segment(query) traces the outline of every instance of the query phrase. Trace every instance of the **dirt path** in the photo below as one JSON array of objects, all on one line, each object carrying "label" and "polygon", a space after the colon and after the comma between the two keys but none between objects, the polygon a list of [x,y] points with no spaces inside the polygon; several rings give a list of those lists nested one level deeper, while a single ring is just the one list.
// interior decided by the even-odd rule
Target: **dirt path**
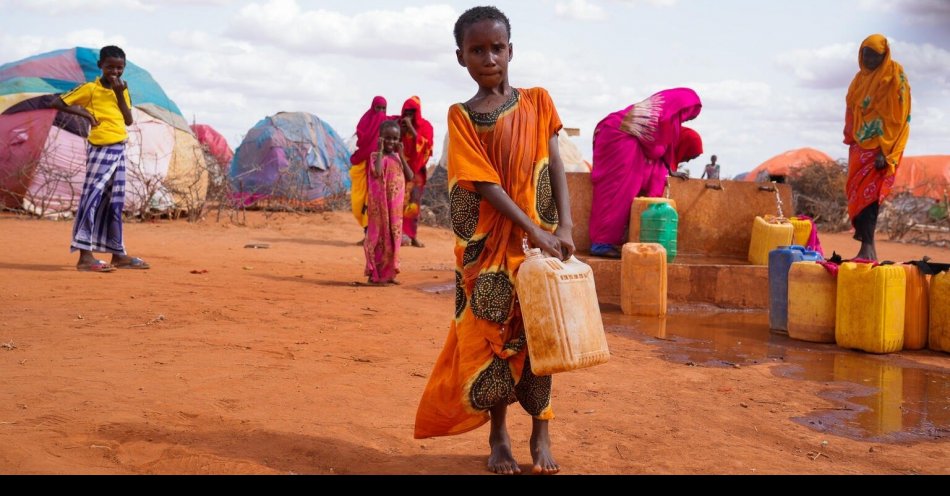
[{"label": "dirt path", "polygon": [[[129,254],[145,258],[153,269],[99,274],[76,272],[68,246],[71,223],[0,217],[0,243],[9,248],[0,264],[0,375],[5,378],[0,394],[0,474],[485,474],[488,426],[457,437],[414,440],[412,430],[416,404],[445,335],[453,309],[451,231],[421,228],[425,248],[403,248],[401,286],[361,288],[363,260],[359,230],[345,212],[307,215],[249,215],[247,226],[169,221],[126,225]],[[634,333],[609,332],[612,359],[605,365],[555,376],[552,432],[555,454],[565,474],[950,474],[950,447],[946,436],[905,443],[880,443],[830,436],[791,420],[834,405],[819,395],[828,384],[787,379],[771,374],[775,362],[738,367],[686,366],[664,357],[656,344]],[[516,458],[527,465],[530,421],[517,407],[509,415]],[[910,259],[926,254],[950,262],[950,251],[881,242],[881,258]],[[916,359],[950,372],[950,355],[930,352],[899,353],[881,359]],[[822,236],[824,247],[852,257],[858,245],[843,234]],[[243,248],[265,242],[270,248]],[[748,318],[768,322],[763,313]]]}]

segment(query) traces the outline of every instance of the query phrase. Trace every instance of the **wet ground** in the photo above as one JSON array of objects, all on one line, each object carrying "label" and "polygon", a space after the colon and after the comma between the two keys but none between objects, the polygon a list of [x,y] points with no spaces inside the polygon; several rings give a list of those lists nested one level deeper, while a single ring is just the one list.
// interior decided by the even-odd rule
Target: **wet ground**
[{"label": "wet ground", "polygon": [[[828,386],[821,395],[839,406],[792,420],[821,432],[855,439],[889,442],[950,438],[950,354],[924,350],[878,355],[840,348],[835,345],[799,341],[769,330],[767,312],[737,312],[677,311],[662,319],[625,316],[617,309],[607,308],[603,313],[606,332],[656,345],[660,356],[669,362],[702,367],[738,367],[767,363],[780,365],[771,369],[782,380],[818,381]],[[946,366],[919,363],[914,357],[937,357],[938,364],[946,357]]]},{"label": "wet ground", "polygon": [[[760,364],[778,364],[771,372],[783,380],[802,380],[820,382],[828,386],[821,395],[839,406],[792,420],[815,430],[849,438],[879,442],[901,442],[950,438],[950,354],[924,350],[879,355],[841,348],[833,344],[813,343],[791,339],[787,335],[769,330],[768,313],[764,311],[722,311],[713,307],[681,307],[673,309],[664,319],[626,316],[615,305],[603,305],[602,314],[606,332],[654,345],[663,360],[688,366],[711,367],[739,367]],[[454,281],[420,285],[418,290],[438,294],[454,294]],[[920,357],[930,357],[929,364],[914,360]]]}]

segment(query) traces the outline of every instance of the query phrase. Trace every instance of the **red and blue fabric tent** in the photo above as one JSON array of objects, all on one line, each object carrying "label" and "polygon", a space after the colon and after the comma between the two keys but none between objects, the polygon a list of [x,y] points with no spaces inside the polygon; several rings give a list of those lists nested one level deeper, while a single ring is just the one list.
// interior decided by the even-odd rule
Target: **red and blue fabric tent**
[{"label": "red and blue fabric tent", "polygon": [[[77,47],[45,53],[0,66],[0,204],[10,208],[21,208],[40,215],[66,216],[76,208],[85,173],[85,139],[89,124],[82,119],[51,109],[49,103],[57,95],[85,82],[92,81],[102,73],[97,66],[98,50]],[[129,129],[127,156],[126,211],[190,209],[204,201],[208,181],[207,166],[199,143],[176,104],[169,98],[149,73],[128,60],[123,77],[129,85],[134,123]]]},{"label": "red and blue fabric tent", "polygon": [[331,126],[314,115],[304,112],[281,112],[261,120],[249,130],[235,152],[230,171],[231,188],[246,204],[262,199],[288,200],[295,203],[318,203],[327,197],[346,193],[350,189],[349,168],[350,154],[344,141]]}]

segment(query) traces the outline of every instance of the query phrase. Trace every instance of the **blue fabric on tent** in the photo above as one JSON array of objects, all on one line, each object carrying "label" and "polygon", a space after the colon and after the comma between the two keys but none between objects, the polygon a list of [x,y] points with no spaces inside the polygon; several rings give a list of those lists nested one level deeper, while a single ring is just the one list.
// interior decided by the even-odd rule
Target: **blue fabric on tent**
[{"label": "blue fabric on tent", "polygon": [[309,201],[344,192],[350,189],[349,168],[349,153],[344,142],[332,127],[312,114],[301,112],[282,112],[261,120],[252,127],[234,153],[229,174],[233,186],[236,191]]},{"label": "blue fabric on tent", "polygon": [[75,87],[78,83],[71,81],[31,77],[16,77],[4,81],[0,81],[0,95],[4,95],[22,93],[61,93],[69,90]]},{"label": "blue fabric on tent", "polygon": [[[127,60],[126,68],[122,77],[128,84],[134,105],[151,103],[167,109],[179,115],[183,115],[177,105],[170,99],[147,71]],[[94,50],[89,48],[79,47],[76,50],[76,57],[88,81],[92,81],[102,73],[98,65],[99,49]]]},{"label": "blue fabric on tent", "polygon": [[[32,56],[0,66],[0,95],[20,93],[63,93],[85,82],[91,82],[101,75],[101,70],[98,66],[99,49],[77,47],[69,49],[61,49]],[[147,71],[128,60],[123,76],[129,86],[133,105],[152,104],[165,109],[172,113],[182,117],[182,122],[187,123],[180,109],[167,95],[154,79]],[[39,77],[8,77],[2,80],[5,70],[14,73],[17,66],[35,63],[46,59],[50,67],[50,74]],[[55,59],[73,58],[83,73],[84,81],[75,81],[59,79],[55,76],[66,76],[63,69],[64,65]],[[181,128],[181,123],[171,123],[176,124]]]}]

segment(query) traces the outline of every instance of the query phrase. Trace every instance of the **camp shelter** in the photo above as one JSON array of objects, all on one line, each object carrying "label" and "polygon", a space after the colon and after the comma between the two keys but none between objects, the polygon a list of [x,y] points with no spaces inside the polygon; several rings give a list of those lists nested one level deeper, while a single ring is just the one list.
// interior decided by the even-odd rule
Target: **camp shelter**
[{"label": "camp shelter", "polygon": [[[0,65],[0,112],[21,101],[42,94],[63,93],[82,83],[93,81],[102,74],[97,64],[99,50],[90,48],[75,47],[68,49],[61,49],[33,56],[17,61]],[[122,77],[128,84],[133,105],[171,125],[184,131],[189,131],[188,124],[178,107],[146,70],[135,64],[129,59]]]},{"label": "camp shelter", "polygon": [[752,182],[767,182],[771,181],[784,182],[787,176],[796,169],[816,163],[830,163],[834,161],[830,156],[816,149],[805,147],[784,152],[771,158],[760,164],[745,175],[742,180]]},{"label": "camp shelter", "polygon": [[942,201],[946,200],[946,195],[950,195],[950,155],[930,155],[928,156],[904,156],[897,170],[892,192],[896,194],[905,192],[917,197],[926,197]]},{"label": "camp shelter", "polygon": [[[52,109],[41,109],[0,115],[0,203],[9,208],[21,208],[42,216],[65,216],[77,208],[86,170],[86,130],[79,134],[54,124],[58,113]],[[127,165],[125,211],[134,214],[148,211],[192,210],[204,199],[207,188],[207,172],[201,148],[194,136],[133,107],[134,124],[129,127],[129,139],[126,150]]]},{"label": "camp shelter", "polygon": [[206,124],[191,124],[191,128],[200,144],[204,146],[210,154],[225,171],[230,168],[230,164],[233,158],[234,154],[225,137],[211,126]]},{"label": "camp shelter", "polygon": [[319,204],[329,197],[345,194],[350,189],[349,168],[349,154],[344,141],[331,126],[314,115],[306,112],[280,112],[261,120],[248,131],[240,145],[236,148],[229,175],[233,194],[246,204],[252,204],[261,200],[271,200],[296,204]]},{"label": "camp shelter", "polygon": [[[95,79],[102,73],[97,66],[98,50],[79,47],[45,53],[0,66],[0,161],[0,203],[9,208],[22,208],[39,215],[68,216],[77,206],[85,174],[85,138],[88,134],[88,122],[50,108],[50,101],[58,94]],[[134,123],[128,127],[126,200],[125,211],[134,214],[147,211],[192,210],[204,201],[207,188],[207,167],[200,145],[177,106],[146,71],[128,60],[123,79],[128,82]]]}]

